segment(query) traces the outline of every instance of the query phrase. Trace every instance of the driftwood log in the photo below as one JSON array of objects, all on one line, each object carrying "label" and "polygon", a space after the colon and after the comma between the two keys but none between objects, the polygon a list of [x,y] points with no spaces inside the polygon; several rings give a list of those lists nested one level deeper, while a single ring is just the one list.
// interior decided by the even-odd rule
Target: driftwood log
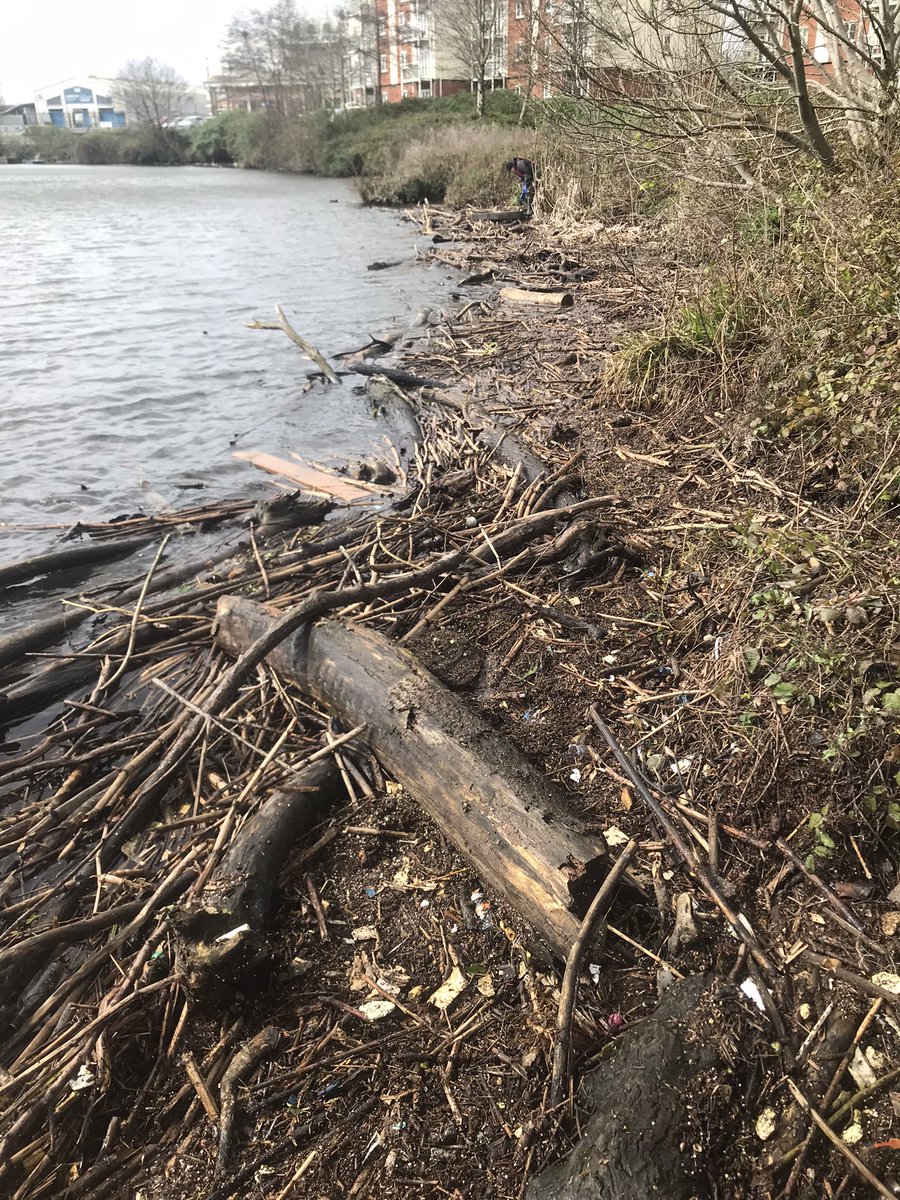
[{"label": "driftwood log", "polygon": [[[585,1086],[593,1112],[580,1141],[565,1159],[542,1172],[528,1186],[525,1200],[687,1200],[691,1197],[748,1194],[720,1163],[731,1157],[743,1113],[741,1066],[753,1058],[750,1047],[759,1034],[760,1015],[752,1012],[735,985],[712,973],[681,980],[667,991],[654,1014],[619,1037]],[[727,1131],[728,1145],[709,1144],[712,1131]],[[709,1076],[714,1075],[718,1086],[710,1087]],[[712,1192],[710,1176],[720,1190]]]},{"label": "driftwood log", "polygon": [[4,588],[42,577],[51,576],[70,570],[78,570],[129,555],[146,546],[148,538],[132,538],[114,541],[96,542],[55,550],[28,558],[0,565],[0,588]]},{"label": "driftwood log", "polygon": [[432,388],[440,386],[438,382],[432,379],[416,375],[404,370],[389,367],[378,363],[356,362],[352,368],[352,373],[366,376],[381,375],[402,387],[410,389],[423,387]]},{"label": "driftwood log", "polygon": [[0,638],[0,669],[18,661],[28,654],[60,641],[73,631],[89,617],[93,615],[89,610],[67,607],[59,614],[34,621]]},{"label": "driftwood log", "polygon": [[467,214],[468,219],[473,222],[487,222],[503,224],[510,224],[531,219],[525,212],[518,210],[511,210],[474,211]]},{"label": "driftwood log", "polygon": [[[494,732],[477,712],[420,666],[411,654],[369,629],[324,619],[293,634],[268,655],[267,663],[351,726],[366,725],[364,737],[383,764],[409,791],[488,883],[538,931],[554,953],[564,959],[578,934],[581,921],[607,870],[606,845],[576,830],[565,814],[563,797],[553,783],[505,739]],[[274,620],[262,605],[237,597],[222,597],[217,612],[217,641],[229,652],[240,655],[270,628]]]},{"label": "driftwood log", "polygon": [[178,966],[191,991],[201,991],[210,984],[226,983],[256,964],[265,953],[265,932],[278,876],[296,842],[318,822],[341,781],[332,757],[312,764],[300,770],[293,788],[272,793],[232,841],[229,850],[197,898],[175,915]]},{"label": "driftwood log", "polygon": [[569,292],[531,290],[510,286],[501,288],[499,295],[503,299],[519,303],[523,303],[564,308],[568,308],[574,306],[574,296]]}]

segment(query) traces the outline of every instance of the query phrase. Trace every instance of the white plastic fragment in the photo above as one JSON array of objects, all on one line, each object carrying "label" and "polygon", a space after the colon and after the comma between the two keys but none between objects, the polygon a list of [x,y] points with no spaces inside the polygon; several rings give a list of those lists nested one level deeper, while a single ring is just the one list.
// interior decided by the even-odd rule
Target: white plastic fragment
[{"label": "white plastic fragment", "polygon": [[851,1122],[844,1130],[841,1135],[842,1140],[845,1144],[852,1145],[859,1143],[862,1139],[863,1135],[863,1129],[858,1115],[855,1111]]},{"label": "white plastic fragment", "polygon": [[242,933],[249,931],[250,927],[246,922],[218,936],[214,940],[217,944],[228,941],[236,937]]},{"label": "white plastic fragment", "polygon": [[740,984],[740,990],[757,1006],[759,1010],[764,1011],[765,1007],[760,991],[754,981],[749,977]]},{"label": "white plastic fragment", "polygon": [[617,827],[612,826],[603,831],[603,835],[606,842],[609,847],[614,847],[626,844],[629,840],[628,835]]},{"label": "white plastic fragment", "polygon": [[92,1087],[95,1081],[95,1076],[86,1064],[82,1064],[79,1068],[78,1072],[75,1078],[68,1083],[70,1088],[74,1093]]},{"label": "white plastic fragment", "polygon": [[860,1047],[857,1046],[848,1068],[850,1074],[860,1091],[877,1083],[877,1075],[867,1060]]},{"label": "white plastic fragment", "polygon": [[879,972],[871,977],[871,981],[875,984],[895,994],[900,995],[900,976],[887,972]]},{"label": "white plastic fragment", "polygon": [[378,936],[377,930],[372,926],[361,926],[351,931],[351,935],[354,941],[359,942],[377,940]]},{"label": "white plastic fragment", "polygon": [[458,998],[468,985],[467,979],[458,966],[453,969],[448,979],[429,997],[429,1002],[441,1011],[445,1011]]},{"label": "white plastic fragment", "polygon": [[771,1107],[766,1107],[759,1115],[755,1123],[755,1131],[758,1138],[763,1141],[767,1140],[772,1136],[776,1129],[777,1117],[775,1109]]},{"label": "white plastic fragment", "polygon": [[380,999],[366,1002],[359,1007],[359,1010],[364,1016],[367,1021],[374,1022],[380,1020],[389,1015],[396,1010],[395,1005],[387,1000]]}]

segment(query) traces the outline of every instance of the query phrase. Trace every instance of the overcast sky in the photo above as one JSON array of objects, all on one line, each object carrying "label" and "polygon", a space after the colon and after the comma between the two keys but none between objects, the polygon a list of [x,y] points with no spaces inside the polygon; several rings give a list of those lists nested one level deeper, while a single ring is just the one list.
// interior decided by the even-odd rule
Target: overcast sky
[{"label": "overcast sky", "polygon": [[[39,3],[4,3],[0,44],[0,94],[9,104],[31,100],[35,91],[60,80],[79,75],[116,76],[127,60],[148,55],[168,63],[195,85],[217,70],[221,41],[231,16],[250,7],[268,8],[268,0],[123,0],[120,5],[83,7],[66,0],[43,0]],[[300,0],[298,7],[307,12],[320,14],[332,6],[325,0]]]}]

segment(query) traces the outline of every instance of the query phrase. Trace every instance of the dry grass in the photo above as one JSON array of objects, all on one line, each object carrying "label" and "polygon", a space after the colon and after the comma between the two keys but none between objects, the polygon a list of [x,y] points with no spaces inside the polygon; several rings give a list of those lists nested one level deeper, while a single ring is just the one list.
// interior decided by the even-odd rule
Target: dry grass
[{"label": "dry grass", "polygon": [[471,122],[464,125],[456,124],[417,132],[400,147],[395,159],[379,176],[361,178],[360,187],[365,200],[376,203],[417,203],[427,199],[432,202],[445,201],[453,206],[476,205],[481,206],[504,205],[514,198],[515,189],[503,167],[504,162],[515,155],[535,157],[539,152],[534,131]]}]

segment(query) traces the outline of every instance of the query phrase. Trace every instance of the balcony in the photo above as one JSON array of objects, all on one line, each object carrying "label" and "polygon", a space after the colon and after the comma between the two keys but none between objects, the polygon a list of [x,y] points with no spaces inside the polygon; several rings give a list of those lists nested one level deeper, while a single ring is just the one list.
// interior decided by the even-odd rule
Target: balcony
[{"label": "balcony", "polygon": [[417,60],[413,62],[401,63],[400,67],[401,77],[402,81],[418,80],[420,76],[420,64]]},{"label": "balcony", "polygon": [[397,40],[402,43],[418,44],[427,41],[430,36],[430,32],[426,23],[408,23],[397,27]]}]

